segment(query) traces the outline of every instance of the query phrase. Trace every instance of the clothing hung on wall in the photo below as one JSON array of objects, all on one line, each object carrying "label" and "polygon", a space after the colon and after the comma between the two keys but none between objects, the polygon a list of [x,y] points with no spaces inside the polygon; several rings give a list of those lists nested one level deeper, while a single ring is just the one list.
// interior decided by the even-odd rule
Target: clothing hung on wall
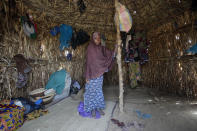
[{"label": "clothing hung on wall", "polygon": [[86,8],[86,6],[83,0],[78,0],[77,4],[80,12],[81,14],[85,12]]},{"label": "clothing hung on wall", "polygon": [[81,29],[78,30],[80,31],[77,31],[69,25],[62,24],[60,27],[58,26],[53,27],[50,31],[50,33],[52,36],[56,36],[59,32],[60,34],[60,47],[59,47],[62,52],[64,49],[65,48],[69,48],[70,46],[71,45],[74,50],[78,47],[77,46],[81,45],[89,41],[90,37],[88,34],[88,33]]},{"label": "clothing hung on wall", "polygon": [[123,47],[123,55],[125,59],[125,62],[140,62],[140,64],[142,64],[146,62],[147,60],[148,62],[148,46],[149,44],[146,38],[146,35],[144,31],[139,32],[135,32],[135,30],[131,30],[127,33],[125,32],[121,32],[121,36]]},{"label": "clothing hung on wall", "polygon": [[78,32],[74,30],[73,29],[73,33],[71,41],[72,44],[71,45],[74,50],[78,47],[77,46],[81,45],[89,41],[90,37],[87,32],[83,31],[85,30],[80,29]]},{"label": "clothing hung on wall", "polygon": [[70,45],[71,40],[72,36],[72,27],[68,25],[62,24],[60,27],[60,47],[59,47],[62,52],[65,47],[68,48]]},{"label": "clothing hung on wall", "polygon": [[140,79],[140,73],[141,75],[140,70],[140,66],[139,62],[131,62],[133,63],[129,63],[129,72],[130,86],[132,88],[136,88],[138,86],[138,82]]},{"label": "clothing hung on wall", "polygon": [[17,89],[18,88],[21,88],[25,86],[27,84],[28,78],[28,73],[32,70],[30,69],[32,68],[28,67],[24,69],[24,73],[18,72],[18,80],[16,84]]}]

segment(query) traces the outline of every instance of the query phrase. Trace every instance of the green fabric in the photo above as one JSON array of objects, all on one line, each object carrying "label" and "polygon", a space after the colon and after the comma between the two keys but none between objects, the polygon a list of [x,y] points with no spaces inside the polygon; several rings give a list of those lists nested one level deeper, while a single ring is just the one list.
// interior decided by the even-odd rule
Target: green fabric
[{"label": "green fabric", "polygon": [[129,72],[130,84],[131,88],[136,88],[138,86],[137,81],[140,80],[140,66],[139,62],[132,62],[134,63],[130,63],[129,66]]},{"label": "green fabric", "polygon": [[35,39],[37,35],[35,34],[37,33],[34,33],[30,35],[30,38]]},{"label": "green fabric", "polygon": [[65,88],[65,84],[66,70],[62,69],[62,70],[54,72],[50,77],[47,84],[45,88],[48,89],[49,89],[53,88],[56,92],[56,94],[61,94],[64,88]]}]

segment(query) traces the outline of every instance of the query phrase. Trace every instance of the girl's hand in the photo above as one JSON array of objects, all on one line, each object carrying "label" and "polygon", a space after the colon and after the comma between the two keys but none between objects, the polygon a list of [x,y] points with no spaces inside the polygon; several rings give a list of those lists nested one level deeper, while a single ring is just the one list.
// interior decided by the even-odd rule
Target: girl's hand
[{"label": "girl's hand", "polygon": [[86,83],[89,83],[89,81],[90,80],[86,79]]},{"label": "girl's hand", "polygon": [[118,50],[118,44],[115,44],[115,48],[114,53],[117,54]]}]

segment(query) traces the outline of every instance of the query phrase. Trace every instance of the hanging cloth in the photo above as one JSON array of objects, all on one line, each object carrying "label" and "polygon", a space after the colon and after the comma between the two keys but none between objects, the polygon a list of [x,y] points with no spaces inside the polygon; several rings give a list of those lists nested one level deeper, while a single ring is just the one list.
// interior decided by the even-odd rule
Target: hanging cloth
[{"label": "hanging cloth", "polygon": [[[119,16],[120,31],[130,32],[128,31],[131,29],[132,25],[132,18],[129,12],[129,11],[125,6],[118,2],[117,11],[115,15],[115,21],[117,16],[118,18]],[[116,20],[115,23],[117,26]]]},{"label": "hanging cloth", "polygon": [[87,32],[86,32],[81,29],[77,32],[73,30],[72,40],[72,44],[71,45],[74,50],[78,47],[77,46],[81,45],[89,41],[90,37]]},{"label": "hanging cloth", "polygon": [[78,0],[77,4],[80,12],[81,14],[85,12],[86,7],[84,1],[82,0]]},{"label": "hanging cloth", "polygon": [[132,62],[134,63],[129,63],[129,72],[130,86],[132,88],[136,88],[138,86],[138,82],[140,79],[140,66],[139,62]]},{"label": "hanging cloth", "polygon": [[27,16],[22,16],[21,18],[21,22],[23,29],[24,33],[29,37],[33,39],[35,39],[36,38],[37,26],[38,25],[34,24],[35,23],[31,20],[30,19],[28,14],[25,15]]},{"label": "hanging cloth", "polygon": [[62,24],[60,27],[60,47],[59,47],[61,51],[66,47],[67,49],[70,45],[69,42],[71,42],[72,34],[72,27],[68,25]]}]

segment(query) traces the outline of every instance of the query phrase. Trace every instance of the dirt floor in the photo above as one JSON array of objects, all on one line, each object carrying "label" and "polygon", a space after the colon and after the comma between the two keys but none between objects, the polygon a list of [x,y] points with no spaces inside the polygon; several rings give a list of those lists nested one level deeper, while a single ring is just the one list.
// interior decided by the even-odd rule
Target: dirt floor
[{"label": "dirt floor", "polygon": [[[100,119],[82,118],[77,112],[77,107],[80,101],[80,97],[70,97],[63,100],[57,104],[49,107],[49,114],[46,115],[34,120],[26,122],[25,123],[22,128],[19,129],[19,131],[197,131],[197,102],[173,96],[166,95],[165,93],[159,93],[156,91],[142,87],[135,89],[127,89],[125,94],[124,103],[124,113],[119,113],[118,100],[118,87],[110,87],[104,87],[104,91],[106,103],[105,116]],[[114,121],[110,120],[114,118]]]},{"label": "dirt floor", "polygon": [[144,88],[138,88],[134,90],[130,90],[126,95],[125,98],[125,102],[124,109],[125,113],[119,113],[119,109],[117,105],[113,113],[112,118],[116,119],[120,122],[124,122],[124,126],[121,127],[121,124],[118,125],[111,121],[109,125],[107,130],[110,131],[196,131],[197,129],[197,102],[193,101],[189,101],[186,99],[181,98],[173,96],[166,95],[161,93],[160,95],[157,91],[155,91]]}]

